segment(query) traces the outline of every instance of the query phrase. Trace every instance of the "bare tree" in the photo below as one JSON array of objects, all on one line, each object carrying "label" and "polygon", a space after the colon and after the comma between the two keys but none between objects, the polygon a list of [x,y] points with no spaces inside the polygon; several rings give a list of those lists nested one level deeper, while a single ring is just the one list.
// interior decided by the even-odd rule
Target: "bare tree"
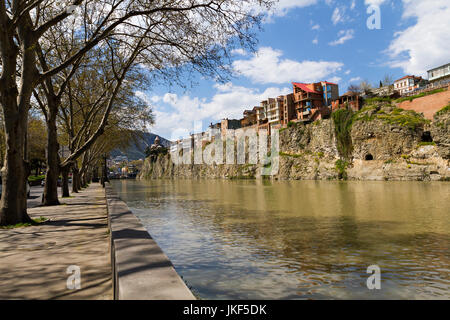
[{"label": "bare tree", "polygon": [[394,80],[393,76],[390,74],[385,74],[385,75],[382,81],[381,82],[383,86],[389,86],[393,84]]},{"label": "bare tree", "polygon": [[361,93],[361,88],[357,85],[351,85],[348,87],[348,91],[353,94],[357,94]]},{"label": "bare tree", "polygon": [[359,85],[360,89],[360,92],[365,95],[371,94],[370,93],[373,88],[373,86],[366,80],[362,80]]},{"label": "bare tree", "polygon": [[[147,64],[159,70],[170,67],[176,70],[186,65],[203,74],[220,78],[229,57],[229,50],[239,45],[251,47],[254,43],[253,26],[259,23],[261,16],[255,13],[254,5],[270,5],[272,0],[158,0],[154,1],[130,0],[103,0],[99,1],[79,0],[54,2],[50,0],[0,0],[0,50],[1,64],[0,87],[0,102],[3,109],[6,145],[4,166],[2,170],[3,188],[0,212],[0,225],[31,221],[26,211],[26,189],[27,165],[24,155],[24,148],[27,129],[27,119],[31,96],[36,86],[61,73],[72,66],[89,51],[111,37],[121,48],[127,61]],[[48,63],[48,69],[37,63],[36,46],[42,45],[43,36],[56,26],[72,23],[68,18],[75,12],[81,13],[81,22],[76,25],[81,29],[86,29],[84,42],[62,61],[54,65]],[[103,131],[114,103],[112,98],[108,109],[98,129],[91,140],[67,161],[72,161],[91,146]],[[118,92],[125,75],[118,72],[113,92]],[[136,44],[143,39],[138,50]],[[87,15],[93,19],[83,19]]]}]

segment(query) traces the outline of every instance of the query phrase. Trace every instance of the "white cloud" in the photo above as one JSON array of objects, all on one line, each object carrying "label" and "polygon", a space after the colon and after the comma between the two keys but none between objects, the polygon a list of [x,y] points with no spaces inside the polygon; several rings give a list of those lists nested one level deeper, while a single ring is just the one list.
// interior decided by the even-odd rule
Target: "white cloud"
[{"label": "white cloud", "polygon": [[318,40],[316,37],[312,42],[312,43],[317,45],[319,41]]},{"label": "white cloud", "polygon": [[352,0],[352,2],[350,6],[350,8],[351,10],[355,9],[356,5],[356,0]]},{"label": "white cloud", "polygon": [[331,19],[334,25],[336,25],[339,23],[346,21],[347,19],[345,15],[346,8],[342,6],[340,7],[336,7],[334,11],[333,12]]},{"label": "white cloud", "polygon": [[244,49],[240,48],[236,49],[233,49],[231,52],[231,54],[235,55],[239,55],[246,56],[247,54],[247,53]]},{"label": "white cloud", "polygon": [[233,67],[236,73],[244,76],[256,83],[263,83],[261,84],[274,83],[280,84],[293,81],[310,82],[324,80],[329,76],[339,71],[343,67],[343,63],[332,61],[313,61],[307,60],[300,62],[288,59],[282,59],[282,51],[273,49],[269,47],[262,47],[249,60],[237,60],[233,63]]},{"label": "white cloud", "polygon": [[161,97],[157,96],[149,97],[143,97],[144,93],[140,92],[139,96],[147,102],[157,100],[165,103],[154,108],[156,119],[155,125],[151,128],[152,132],[159,134],[169,139],[178,139],[183,132],[188,134],[194,132],[194,123],[199,121],[202,122],[202,130],[206,130],[211,121],[218,121],[224,118],[237,119],[242,118],[243,111],[257,105],[263,100],[269,97],[275,97],[293,92],[291,86],[280,88],[274,87],[268,88],[263,91],[256,89],[233,85],[231,82],[225,84],[215,84],[216,94],[209,100],[192,97],[186,95],[182,96],[171,93],[167,93]]},{"label": "white cloud", "polygon": [[344,44],[345,42],[354,38],[354,30],[352,29],[348,29],[350,30],[343,30],[339,31],[338,36],[339,37],[338,39],[334,41],[329,43],[329,45],[334,46]]},{"label": "white cloud", "polygon": [[320,29],[320,25],[319,24],[315,24],[317,25],[312,26],[311,30],[319,30]]},{"label": "white cloud", "polygon": [[416,23],[404,30],[394,34],[394,38],[387,50],[387,52],[391,59],[390,66],[402,68],[405,73],[409,74],[424,75],[428,69],[450,62],[450,2],[447,0],[403,0],[404,11],[402,19],[415,19]]},{"label": "white cloud", "polygon": [[360,77],[356,77],[352,78],[348,81],[351,82],[357,82],[362,80],[362,78]]},{"label": "white cloud", "polygon": [[269,15],[282,16],[286,15],[289,10],[297,8],[301,8],[313,5],[317,3],[319,1],[315,0],[279,0],[273,7],[269,13]]}]

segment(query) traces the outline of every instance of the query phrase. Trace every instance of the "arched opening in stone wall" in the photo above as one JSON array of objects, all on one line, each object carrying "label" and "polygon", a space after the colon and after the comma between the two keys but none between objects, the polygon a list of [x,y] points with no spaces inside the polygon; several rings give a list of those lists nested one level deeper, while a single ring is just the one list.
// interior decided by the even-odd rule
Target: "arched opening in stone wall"
[{"label": "arched opening in stone wall", "polygon": [[369,154],[366,155],[365,158],[366,161],[370,161],[374,160],[374,159],[373,155],[369,153]]},{"label": "arched opening in stone wall", "polygon": [[421,140],[423,142],[433,142],[432,135],[431,137],[431,132],[429,131],[424,131],[422,135]]}]

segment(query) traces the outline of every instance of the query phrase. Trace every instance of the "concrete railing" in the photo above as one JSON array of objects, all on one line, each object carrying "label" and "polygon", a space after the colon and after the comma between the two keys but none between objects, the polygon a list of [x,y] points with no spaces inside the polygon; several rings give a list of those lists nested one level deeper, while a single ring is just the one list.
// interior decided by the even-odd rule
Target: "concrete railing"
[{"label": "concrete railing", "polygon": [[147,231],[136,216],[132,213],[124,202],[120,200],[118,196],[107,182],[105,189],[111,242],[111,257],[113,273],[114,293],[114,298],[120,300],[191,300],[195,298],[174,268],[171,262]]}]

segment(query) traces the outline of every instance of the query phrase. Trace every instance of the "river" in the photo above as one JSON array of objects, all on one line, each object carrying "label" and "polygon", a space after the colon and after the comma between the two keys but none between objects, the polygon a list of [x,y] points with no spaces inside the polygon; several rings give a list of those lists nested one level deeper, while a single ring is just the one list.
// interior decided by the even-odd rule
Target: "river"
[{"label": "river", "polygon": [[[173,263],[177,271],[197,296],[204,299],[450,299],[450,184],[445,182],[396,182],[270,181],[188,180],[162,180],[152,181],[116,180],[112,183],[115,190],[137,216]],[[369,290],[366,283],[371,274],[367,274],[367,267],[377,264],[381,271],[381,289]]]}]

